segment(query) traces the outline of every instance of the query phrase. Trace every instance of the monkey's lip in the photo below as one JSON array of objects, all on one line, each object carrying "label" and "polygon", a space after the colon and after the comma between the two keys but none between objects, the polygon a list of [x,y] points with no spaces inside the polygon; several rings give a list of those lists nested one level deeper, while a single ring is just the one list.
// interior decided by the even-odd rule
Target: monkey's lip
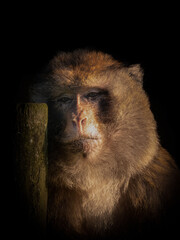
[{"label": "monkey's lip", "polygon": [[100,138],[94,137],[81,137],[77,138],[69,139],[65,140],[64,138],[64,141],[62,140],[63,143],[68,143],[77,142],[81,142],[91,140],[97,140]]},{"label": "monkey's lip", "polygon": [[81,141],[82,139],[82,141],[87,140],[98,140],[98,138],[96,137],[84,137],[76,139]]},{"label": "monkey's lip", "polygon": [[61,139],[61,142],[65,144],[69,144],[77,142],[81,142],[92,141],[94,140],[95,141],[99,140],[99,138],[95,136],[95,137],[82,136],[78,136],[80,137],[77,137],[69,139],[70,138]]},{"label": "monkey's lip", "polygon": [[62,146],[64,146],[66,150],[71,152],[74,153],[87,153],[85,154],[95,151],[96,148],[100,145],[101,145],[101,141],[100,138],[94,137],[80,136],[73,139],[62,139],[67,141],[61,141]]}]

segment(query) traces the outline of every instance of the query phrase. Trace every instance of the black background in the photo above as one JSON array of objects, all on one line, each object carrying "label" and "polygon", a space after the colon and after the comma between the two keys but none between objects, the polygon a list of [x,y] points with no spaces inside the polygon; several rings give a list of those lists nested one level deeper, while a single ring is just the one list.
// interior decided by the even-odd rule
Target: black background
[{"label": "black background", "polygon": [[127,7],[120,4],[111,6],[107,5],[103,8],[87,2],[87,5],[73,6],[69,3],[52,8],[48,3],[44,3],[38,6],[29,4],[12,6],[6,8],[7,13],[4,28],[4,32],[2,35],[3,43],[1,44],[2,52],[5,52],[4,62],[5,66],[3,69],[5,73],[2,80],[3,86],[1,92],[3,107],[5,124],[2,130],[5,130],[5,137],[3,143],[3,147],[5,151],[5,168],[3,165],[3,185],[5,189],[5,195],[7,226],[9,223],[9,216],[11,216],[11,202],[13,198],[13,191],[10,179],[13,171],[12,163],[14,157],[13,153],[14,113],[15,106],[17,102],[21,102],[27,85],[32,77],[41,70],[56,53],[60,51],[70,51],[79,48],[91,48],[103,51],[110,54],[115,58],[129,64],[140,63],[144,71],[144,88],[150,98],[151,108],[155,116],[162,145],[167,149],[174,158],[178,165],[180,166],[178,143],[179,121],[179,61],[179,27],[176,6],[161,6],[153,5],[139,6],[139,12],[128,2]]}]

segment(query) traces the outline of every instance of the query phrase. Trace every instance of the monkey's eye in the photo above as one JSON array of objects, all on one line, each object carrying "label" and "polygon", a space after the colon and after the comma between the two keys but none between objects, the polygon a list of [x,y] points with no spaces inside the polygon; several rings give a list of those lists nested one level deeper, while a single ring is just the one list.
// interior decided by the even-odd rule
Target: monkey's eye
[{"label": "monkey's eye", "polygon": [[86,97],[88,99],[92,100],[96,100],[99,96],[99,92],[91,92],[87,94]]},{"label": "monkey's eye", "polygon": [[65,97],[62,97],[58,99],[57,98],[57,102],[62,103],[66,103],[64,104],[68,103],[71,103],[72,101],[72,99],[68,97],[64,96]]}]

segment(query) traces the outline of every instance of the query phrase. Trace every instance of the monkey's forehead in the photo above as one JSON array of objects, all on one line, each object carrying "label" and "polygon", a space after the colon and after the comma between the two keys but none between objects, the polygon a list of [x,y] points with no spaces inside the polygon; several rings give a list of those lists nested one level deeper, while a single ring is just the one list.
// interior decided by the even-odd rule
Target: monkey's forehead
[{"label": "monkey's forehead", "polygon": [[123,63],[119,62],[114,59],[109,55],[101,52],[91,51],[79,49],[69,53],[61,53],[54,57],[48,66],[50,75],[56,82],[58,84],[78,86],[84,86],[104,83],[107,77],[109,77],[109,73],[112,75],[113,72],[115,72],[123,67]]},{"label": "monkey's forehead", "polygon": [[108,88],[109,90],[114,89],[119,89],[123,90],[124,87],[127,88],[127,81],[129,89],[132,83],[132,79],[127,69],[122,62],[118,62],[109,55],[101,52],[95,52],[78,50],[71,53],[62,53],[57,55],[50,63],[48,67],[48,75],[47,80],[51,82],[48,82],[57,88],[56,89],[62,88],[68,90],[76,89],[82,87],[87,87]]},{"label": "monkey's forehead", "polygon": [[112,85],[115,83],[123,81],[123,79],[128,78],[128,77],[125,71],[123,71],[123,68],[115,69],[108,68],[104,69],[87,69],[87,71],[77,68],[75,69],[68,68],[64,69],[54,69],[50,74],[48,78],[49,80],[50,78],[52,82],[58,86],[68,87],[66,88],[73,89],[79,87],[100,87],[105,86],[103,87],[109,86],[110,81]]},{"label": "monkey's forehead", "polygon": [[68,70],[57,70],[52,73],[52,78],[54,82],[58,85],[63,85],[64,87],[66,86],[71,89],[76,88],[79,86],[84,86],[84,87],[88,86],[92,86],[95,84],[101,83],[105,80],[104,76],[98,76],[99,74],[92,72],[77,71],[66,69]]}]

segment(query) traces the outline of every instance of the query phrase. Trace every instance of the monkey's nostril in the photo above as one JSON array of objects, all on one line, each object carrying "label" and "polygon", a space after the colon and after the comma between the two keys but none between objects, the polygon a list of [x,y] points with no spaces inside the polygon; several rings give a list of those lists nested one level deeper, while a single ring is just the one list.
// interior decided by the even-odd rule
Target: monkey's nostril
[{"label": "monkey's nostril", "polygon": [[81,124],[84,125],[85,124],[87,119],[85,118],[81,120]]}]

